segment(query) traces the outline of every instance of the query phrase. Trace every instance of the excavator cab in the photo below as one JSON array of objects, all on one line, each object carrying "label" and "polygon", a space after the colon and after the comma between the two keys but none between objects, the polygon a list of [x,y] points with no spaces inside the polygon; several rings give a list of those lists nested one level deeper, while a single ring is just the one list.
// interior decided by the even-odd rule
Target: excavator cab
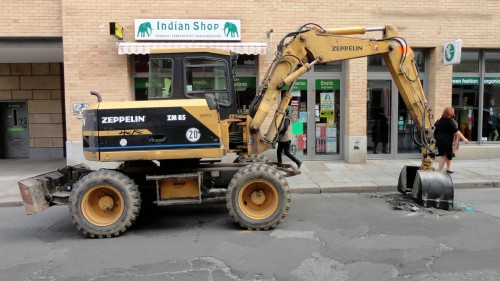
[{"label": "excavator cab", "polygon": [[173,100],[192,99],[206,99],[209,104],[215,102],[219,112],[221,119],[226,119],[231,114],[235,114],[238,105],[235,93],[233,71],[235,54],[228,51],[208,48],[194,48],[192,49],[159,49],[151,51],[149,62],[148,100],[158,100],[169,99]]}]

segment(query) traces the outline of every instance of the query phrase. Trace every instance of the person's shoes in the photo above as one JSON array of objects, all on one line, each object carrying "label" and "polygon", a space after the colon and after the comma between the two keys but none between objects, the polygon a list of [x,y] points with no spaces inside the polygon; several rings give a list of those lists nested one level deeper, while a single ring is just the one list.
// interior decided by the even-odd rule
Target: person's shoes
[{"label": "person's shoes", "polygon": [[446,170],[447,173],[454,173],[454,171],[452,170]]},{"label": "person's shoes", "polygon": [[302,162],[299,162],[297,165],[298,169],[299,167],[299,170],[302,164]]}]

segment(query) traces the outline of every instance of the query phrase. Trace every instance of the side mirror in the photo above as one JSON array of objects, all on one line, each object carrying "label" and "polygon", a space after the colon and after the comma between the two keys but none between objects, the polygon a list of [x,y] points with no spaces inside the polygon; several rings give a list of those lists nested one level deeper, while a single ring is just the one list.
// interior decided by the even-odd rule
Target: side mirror
[{"label": "side mirror", "polygon": [[210,110],[214,110],[218,108],[218,104],[217,102],[214,94],[205,94],[205,99],[207,102],[208,106]]},{"label": "side mirror", "polygon": [[239,55],[236,53],[232,53],[231,51],[230,58],[230,59],[232,63],[232,67],[235,68],[237,67],[237,62]]}]

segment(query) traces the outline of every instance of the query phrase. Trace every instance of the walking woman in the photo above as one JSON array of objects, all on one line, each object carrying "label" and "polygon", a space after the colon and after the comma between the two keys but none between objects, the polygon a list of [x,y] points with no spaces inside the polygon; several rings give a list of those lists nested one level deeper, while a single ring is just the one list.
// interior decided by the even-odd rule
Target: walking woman
[{"label": "walking woman", "polygon": [[282,153],[283,153],[294,162],[295,162],[298,168],[302,167],[301,166],[302,162],[293,156],[290,152],[291,140],[292,134],[291,127],[291,123],[288,109],[287,109],[279,132],[279,136],[277,152],[277,162],[281,164],[282,162]]},{"label": "walking woman", "polygon": [[444,110],[440,119],[436,121],[435,126],[434,136],[436,140],[436,144],[438,151],[438,156],[441,156],[439,163],[438,171],[442,172],[445,164],[447,169],[446,172],[453,173],[451,166],[451,161],[454,156],[452,144],[455,135],[465,143],[468,143],[468,139],[459,131],[457,122],[454,120],[455,115],[455,111],[453,107],[448,107],[444,109]]}]

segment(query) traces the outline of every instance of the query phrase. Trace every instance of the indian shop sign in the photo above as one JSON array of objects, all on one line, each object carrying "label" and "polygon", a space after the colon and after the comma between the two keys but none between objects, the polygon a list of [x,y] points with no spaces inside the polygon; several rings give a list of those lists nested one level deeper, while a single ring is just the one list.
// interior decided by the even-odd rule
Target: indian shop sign
[{"label": "indian shop sign", "polygon": [[[478,77],[453,77],[452,80],[452,84],[455,85],[479,85],[480,78]],[[490,78],[486,77],[483,81],[485,85],[500,85],[500,78]]]},{"label": "indian shop sign", "polygon": [[134,27],[135,39],[140,40],[182,41],[186,40],[195,41],[241,41],[241,29],[240,20],[197,19],[135,19]]}]

